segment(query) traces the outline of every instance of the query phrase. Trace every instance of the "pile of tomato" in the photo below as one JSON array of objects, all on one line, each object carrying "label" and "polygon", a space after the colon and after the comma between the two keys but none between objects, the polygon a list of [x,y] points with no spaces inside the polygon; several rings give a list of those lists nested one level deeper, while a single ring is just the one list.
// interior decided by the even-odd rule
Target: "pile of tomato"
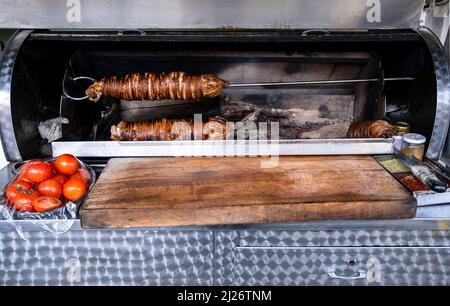
[{"label": "pile of tomato", "polygon": [[32,160],[25,163],[20,169],[19,176],[12,182],[8,186],[6,190],[6,196],[9,204],[14,206],[17,211],[28,212],[46,212],[62,206],[69,201],[76,201],[83,197],[87,191],[91,178],[89,172],[81,166],[77,158],[69,154],[64,154],[59,156],[52,162],[41,160]]}]

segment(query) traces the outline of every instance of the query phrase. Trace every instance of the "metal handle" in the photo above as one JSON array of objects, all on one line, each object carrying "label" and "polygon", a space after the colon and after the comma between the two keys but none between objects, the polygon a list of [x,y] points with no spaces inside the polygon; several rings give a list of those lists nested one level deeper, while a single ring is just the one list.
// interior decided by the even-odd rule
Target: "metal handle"
[{"label": "metal handle", "polygon": [[446,192],[448,187],[447,184],[439,180],[433,179],[428,179],[427,181],[427,185],[434,191],[438,193],[441,193]]},{"label": "metal handle", "polygon": [[310,29],[312,30],[307,30],[302,32],[301,36],[306,37],[311,34],[317,33],[318,34],[326,35],[330,35],[330,32],[326,30],[314,29]]},{"label": "metal handle", "polygon": [[[63,83],[62,89],[64,96],[65,96],[70,99],[77,101],[79,101],[84,100],[88,98],[88,95],[81,97],[74,97],[69,94],[66,90],[64,82]],[[82,76],[78,77],[76,77],[72,79],[73,81],[84,80],[89,80],[93,82],[95,82],[95,79],[90,77]]]},{"label": "metal handle", "polygon": [[118,36],[122,36],[126,34],[128,31],[131,35],[131,33],[136,33],[138,35],[142,36],[146,36],[146,32],[142,30],[138,29],[126,29],[118,31]]},{"label": "metal handle", "polygon": [[330,271],[326,273],[328,273],[329,277],[336,279],[354,280],[363,279],[367,278],[367,272],[363,271],[358,271],[358,275],[352,276],[339,275],[335,272],[337,271]]}]

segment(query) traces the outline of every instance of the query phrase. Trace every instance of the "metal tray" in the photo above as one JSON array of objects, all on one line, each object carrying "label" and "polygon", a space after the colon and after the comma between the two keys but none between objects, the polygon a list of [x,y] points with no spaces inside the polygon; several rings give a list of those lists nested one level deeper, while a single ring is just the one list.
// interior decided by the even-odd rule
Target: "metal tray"
[{"label": "metal tray", "polygon": [[157,156],[161,157],[182,156],[272,156],[295,155],[368,155],[393,154],[393,138],[385,139],[319,139],[277,140],[256,140],[190,141],[103,141],[89,142],[85,141],[75,142],[56,141],[52,143],[52,156],[57,156],[64,153],[68,153],[80,157],[122,157]]}]

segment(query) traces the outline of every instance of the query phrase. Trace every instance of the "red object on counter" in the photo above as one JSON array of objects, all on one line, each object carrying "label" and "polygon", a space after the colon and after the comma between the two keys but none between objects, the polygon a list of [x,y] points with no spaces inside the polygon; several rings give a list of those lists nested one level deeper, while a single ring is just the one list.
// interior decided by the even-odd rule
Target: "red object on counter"
[{"label": "red object on counter", "polygon": [[26,169],[25,167],[24,173],[29,180],[35,183],[39,183],[52,177],[53,173],[53,169],[51,164],[45,161],[39,160],[34,160],[25,164]]},{"label": "red object on counter", "polygon": [[87,190],[87,186],[85,182],[81,179],[77,178],[71,178],[64,184],[63,189],[63,194],[65,198],[71,201],[75,201],[79,199],[85,194]]},{"label": "red object on counter", "polygon": [[76,173],[79,168],[79,163],[77,159],[77,158],[72,155],[68,154],[64,154],[57,157],[54,163],[54,165],[57,171],[62,174],[68,175],[72,175]]},{"label": "red object on counter", "polygon": [[52,210],[61,206],[62,205],[62,201],[56,197],[48,196],[43,196],[34,200],[32,204],[33,207],[36,212],[46,212]]},{"label": "red object on counter", "polygon": [[39,184],[38,189],[38,190],[42,195],[52,197],[60,197],[62,194],[62,187],[63,185],[57,180],[53,178],[44,181]]},{"label": "red object on counter", "polygon": [[418,178],[411,174],[400,178],[400,182],[406,186],[409,190],[413,191],[417,191],[430,190],[430,188],[426,185],[421,182]]}]

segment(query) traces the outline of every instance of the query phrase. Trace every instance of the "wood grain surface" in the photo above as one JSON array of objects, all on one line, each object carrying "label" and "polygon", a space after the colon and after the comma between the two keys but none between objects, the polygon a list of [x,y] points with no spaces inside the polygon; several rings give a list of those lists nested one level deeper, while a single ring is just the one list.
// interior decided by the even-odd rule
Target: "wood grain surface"
[{"label": "wood grain surface", "polygon": [[167,226],[230,224],[284,222],[324,220],[386,219],[409,218],[415,217],[416,205],[415,199],[387,172],[371,156],[304,156],[288,157],[280,157],[277,167],[261,168],[261,162],[265,159],[260,157],[210,158],[111,158],[79,212],[83,226],[89,228],[116,227]]}]

